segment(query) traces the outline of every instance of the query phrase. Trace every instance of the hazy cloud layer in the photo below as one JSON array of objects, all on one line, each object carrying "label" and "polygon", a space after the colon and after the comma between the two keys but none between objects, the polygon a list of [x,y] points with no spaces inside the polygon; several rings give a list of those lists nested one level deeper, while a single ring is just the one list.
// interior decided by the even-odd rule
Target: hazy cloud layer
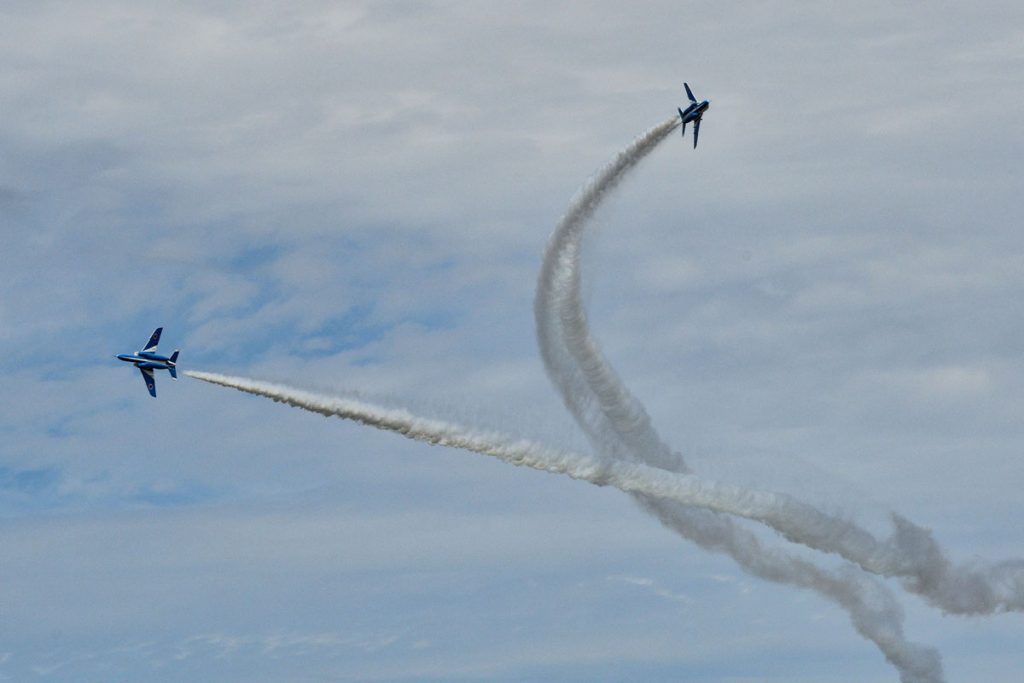
[{"label": "hazy cloud layer", "polygon": [[[158,680],[512,680],[894,680],[890,670],[834,609],[814,599],[741,578],[730,564],[679,543],[616,495],[414,444],[161,376],[152,402],[132,369],[116,366],[112,354],[135,349],[159,323],[186,365],[361,391],[434,414],[583,448],[546,381],[535,348],[531,304],[540,255],[550,230],[580,183],[635,134],[672,114],[685,79],[712,102],[697,150],[666,144],[601,215],[583,269],[594,331],[665,437],[704,475],[798,493],[869,522],[891,507],[932,528],[956,559],[1024,555],[1019,517],[1023,253],[1019,233],[1023,14],[1016,4],[843,7],[583,3],[149,3],[100,1],[6,2],[0,10],[0,370],[0,548],[0,677],[76,681],[84,677]],[[939,618],[910,602],[907,631],[943,650],[948,680],[1017,681],[1020,619],[1011,615],[983,623]]]}]

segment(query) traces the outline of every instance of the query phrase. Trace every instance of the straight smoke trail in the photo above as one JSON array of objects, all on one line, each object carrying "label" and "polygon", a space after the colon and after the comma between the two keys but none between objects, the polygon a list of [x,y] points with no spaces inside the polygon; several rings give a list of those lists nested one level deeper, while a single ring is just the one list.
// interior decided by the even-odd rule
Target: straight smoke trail
[{"label": "straight smoke trail", "polygon": [[[675,473],[641,463],[600,459],[569,451],[554,449],[526,439],[516,439],[498,432],[473,430],[451,422],[417,416],[403,409],[386,408],[361,400],[327,395],[281,384],[234,376],[198,371],[186,371],[185,375],[195,379],[264,397],[328,417],[338,417],[376,428],[397,433],[416,441],[461,449],[494,457],[510,464],[566,476],[600,486],[610,486],[628,493],[639,493],[652,498],[672,500],[686,505],[738,516],[761,522],[776,517],[779,494],[747,490],[703,479],[687,473]],[[819,517],[822,525],[831,524],[833,519],[795,501],[789,501],[802,514]],[[784,530],[791,525],[780,515],[776,523]],[[844,531],[851,537],[857,536],[859,530],[851,525]]]},{"label": "straight smoke trail", "polygon": [[336,417],[405,436],[410,439],[430,444],[456,448],[490,456],[514,465],[566,476],[600,486],[610,486],[628,493],[641,493],[652,498],[664,498],[723,512],[741,512],[753,519],[772,506],[768,499],[773,495],[747,491],[703,480],[688,474],[676,474],[638,463],[599,459],[569,451],[554,449],[526,439],[516,439],[498,432],[474,430],[451,422],[417,416],[403,409],[385,408],[362,400],[326,395],[281,384],[234,376],[198,371],[188,371],[183,374],[192,378],[259,396],[328,417]]},{"label": "straight smoke trail", "polygon": [[[584,228],[604,198],[676,127],[674,118],[646,132],[625,149],[579,193],[556,228],[544,256],[534,305],[538,339],[546,370],[564,402],[599,453],[614,461],[620,458],[637,460],[682,473],[688,471],[683,459],[661,440],[640,403],[631,395],[608,364],[590,336],[579,292],[580,288],[579,254]],[[887,589],[848,566],[833,574],[778,550],[765,551],[753,534],[734,525],[731,520],[642,493],[633,492],[641,506],[675,532],[709,550],[726,553],[745,570],[761,578],[812,589],[846,609],[857,631],[874,643],[898,670],[903,683],[944,680],[937,651],[908,642],[902,634],[903,613]]]},{"label": "straight smoke trail", "polygon": [[[611,459],[596,459],[579,454],[549,448],[527,440],[517,440],[499,433],[471,430],[452,423],[419,417],[405,410],[384,408],[362,401],[330,396],[273,383],[213,373],[188,371],[186,376],[264,397],[327,416],[339,417],[436,445],[450,446],[496,457],[512,464],[564,475],[602,486],[609,485],[625,492],[674,501],[687,506],[749,519],[771,527],[788,539],[818,550],[843,556],[864,558],[866,568],[877,567],[878,571],[900,563],[898,552],[889,543],[881,543],[870,534],[851,522],[834,517],[782,494],[746,489],[704,479],[685,472],[674,472],[636,462]],[[898,572],[885,572],[885,576],[903,576]]]},{"label": "straight smoke trail", "polygon": [[[770,494],[755,493],[704,481],[691,475],[673,473],[639,463],[601,459],[549,448],[526,439],[514,439],[496,432],[481,432],[445,421],[419,417],[405,410],[384,408],[363,401],[320,394],[279,384],[206,372],[188,371],[188,377],[231,388],[330,417],[346,419],[431,444],[452,447],[491,456],[511,464],[562,475],[601,486],[609,486],[653,500],[666,499],[733,513],[740,509],[756,520],[759,511],[771,509]],[[711,550],[726,552],[752,573],[766,579],[779,581],[784,576],[787,583],[824,592],[849,610],[857,630],[869,637],[883,631],[887,637],[874,639],[888,658],[905,672],[904,683],[935,683],[942,680],[937,656],[929,650],[903,641],[899,629],[902,611],[884,588],[862,575],[845,569],[832,576],[810,563],[761,546],[754,535],[738,530],[731,535],[720,532],[724,519],[711,514],[693,515],[697,510],[681,508],[659,511],[673,529],[682,522],[670,515],[686,513],[688,538]]]},{"label": "straight smoke trail", "polygon": [[494,457],[511,464],[569,476],[601,485],[605,484],[605,464],[588,457],[545,447],[529,440],[510,438],[498,433],[472,430],[450,422],[417,416],[403,409],[386,408],[356,399],[325,395],[276,383],[200,371],[188,371],[183,374],[192,378],[259,396],[328,417],[337,417],[401,435],[410,439],[430,444],[457,448]]},{"label": "straight smoke trail", "polygon": [[[601,452],[611,457],[634,457],[645,463],[678,472],[687,472],[684,460],[661,440],[640,402],[631,394],[605,358],[591,334],[581,296],[581,249],[585,227],[602,201],[641,160],[676,126],[675,118],[656,127],[638,139],[606,166],[576,198],[554,231],[543,260],[535,303],[538,338],[546,369],[567,406]],[[788,539],[820,551],[838,554],[871,573],[904,579],[904,586],[946,612],[961,614],[988,614],[998,611],[1024,611],[1024,560],[1009,560],[988,564],[956,565],[948,559],[929,531],[893,514],[895,532],[883,542],[849,521],[830,516],[786,496],[760,493],[755,496],[764,506],[753,515],[748,505],[726,510],[730,503],[705,507],[761,521]],[[731,495],[731,501],[743,500],[741,495]]]},{"label": "straight smoke trail", "polygon": [[510,464],[566,476],[600,486],[610,486],[628,493],[641,493],[652,498],[664,498],[715,511],[735,514],[757,520],[774,506],[774,494],[750,491],[704,480],[689,474],[673,473],[639,463],[599,459],[574,452],[551,448],[526,439],[517,439],[498,432],[474,430],[451,422],[417,416],[403,409],[387,408],[361,400],[322,394],[277,383],[201,371],[186,371],[184,375],[209,383],[234,389],[329,417],[336,417],[405,436],[410,439],[431,444],[456,448],[494,457]]}]

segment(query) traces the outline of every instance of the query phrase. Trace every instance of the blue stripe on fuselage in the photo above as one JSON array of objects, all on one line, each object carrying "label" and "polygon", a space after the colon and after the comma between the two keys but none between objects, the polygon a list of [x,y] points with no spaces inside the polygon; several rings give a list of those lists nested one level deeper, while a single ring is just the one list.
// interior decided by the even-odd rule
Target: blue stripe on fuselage
[{"label": "blue stripe on fuselage", "polygon": [[163,369],[168,369],[175,365],[167,358],[153,354],[139,355],[121,354],[115,357],[120,361],[130,362],[140,368]]},{"label": "blue stripe on fuselage", "polygon": [[170,360],[169,357],[164,356],[151,352],[141,351],[137,354],[139,358],[147,360],[162,362],[167,362]]}]

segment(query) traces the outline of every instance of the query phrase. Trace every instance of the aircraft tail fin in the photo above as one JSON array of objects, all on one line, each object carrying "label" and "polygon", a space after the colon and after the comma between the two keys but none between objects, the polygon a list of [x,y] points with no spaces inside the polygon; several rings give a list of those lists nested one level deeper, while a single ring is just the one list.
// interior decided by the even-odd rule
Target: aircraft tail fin
[{"label": "aircraft tail fin", "polygon": [[169,358],[169,363],[172,364],[176,364],[179,353],[179,350],[177,349],[176,348]]},{"label": "aircraft tail fin", "polygon": [[177,378],[176,367],[172,365],[173,366],[168,366],[168,371],[172,379],[176,380]]},{"label": "aircraft tail fin", "polygon": [[682,121],[682,136],[685,137],[686,124],[685,115],[682,109],[678,107],[678,111]]}]

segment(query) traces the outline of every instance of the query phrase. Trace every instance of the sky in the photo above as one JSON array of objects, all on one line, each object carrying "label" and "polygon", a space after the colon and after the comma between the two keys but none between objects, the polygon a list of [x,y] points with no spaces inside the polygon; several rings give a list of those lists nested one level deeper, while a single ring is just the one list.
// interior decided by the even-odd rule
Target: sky
[{"label": "sky", "polygon": [[[543,373],[531,308],[541,256],[552,229],[580,186],[628,142],[684,104],[683,81],[712,102],[697,147],[676,137],[663,143],[598,213],[586,245],[583,288],[595,337],[664,437],[703,476],[787,493],[882,531],[891,509],[932,530],[956,561],[1023,557],[1022,505],[1024,241],[1019,233],[1024,104],[1024,10],[1016,3],[847,4],[635,2],[87,2],[7,0],[0,15],[0,681],[690,681],[694,683],[897,681],[895,672],[838,608],[816,596],[749,577],[728,560],[680,541],[619,492],[416,442],[161,372],[153,401],[135,370],[114,360],[164,326],[161,350],[181,349],[181,368],[233,373],[349,395],[585,452],[588,446]],[[940,650],[948,681],[1018,681],[1023,617],[953,618],[905,595],[907,637]]]}]

